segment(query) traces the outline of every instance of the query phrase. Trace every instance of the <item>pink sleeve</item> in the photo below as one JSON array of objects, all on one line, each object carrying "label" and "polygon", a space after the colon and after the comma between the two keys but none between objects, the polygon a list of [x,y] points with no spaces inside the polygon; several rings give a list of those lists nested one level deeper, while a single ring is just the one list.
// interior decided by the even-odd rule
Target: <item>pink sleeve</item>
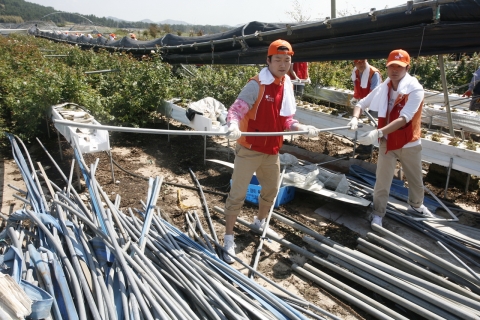
[{"label": "pink sleeve", "polygon": [[[292,130],[292,125],[298,123],[298,121],[294,119],[293,120],[293,115],[289,116],[287,116],[284,124],[284,127],[289,130]],[[293,131],[295,131],[294,129]]]},{"label": "pink sleeve", "polygon": [[239,123],[242,118],[246,115],[250,108],[248,104],[244,101],[240,99],[236,99],[236,101],[232,104],[228,110],[227,117],[227,123],[228,125],[233,122]]}]

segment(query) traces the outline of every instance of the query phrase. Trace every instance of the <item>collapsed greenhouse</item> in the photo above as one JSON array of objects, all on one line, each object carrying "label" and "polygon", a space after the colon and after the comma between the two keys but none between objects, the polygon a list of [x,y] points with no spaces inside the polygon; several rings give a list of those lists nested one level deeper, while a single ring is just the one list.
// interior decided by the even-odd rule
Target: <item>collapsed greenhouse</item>
[{"label": "collapsed greenhouse", "polygon": [[[108,133],[121,132],[136,135],[154,134],[165,138],[161,148],[140,161],[144,167],[157,153],[166,158],[177,151],[172,146],[184,136],[183,155],[203,152],[203,162],[207,161],[206,150],[224,158],[206,169],[225,173],[221,166],[230,165],[231,146],[218,126],[219,119],[197,114],[193,120],[186,118],[185,109],[174,100],[162,104],[158,110],[164,118],[166,129],[155,129],[102,126],[83,107],[70,103],[53,106],[49,118],[57,129],[61,154],[61,135],[73,150],[70,171],[62,171],[46,149],[41,145],[61,176],[60,182],[50,178],[50,171],[39,163],[36,169],[22,141],[17,137],[9,135],[13,156],[25,185],[16,189],[22,208],[3,217],[2,243],[2,271],[12,278],[0,277],[0,286],[18,294],[14,300],[2,295],[0,310],[12,318],[97,319],[310,319],[352,319],[348,313],[337,313],[337,308],[323,309],[289,286],[294,273],[335,296],[334,301],[362,311],[363,318],[396,319],[420,318],[431,319],[475,319],[480,317],[480,290],[479,265],[480,235],[477,229],[459,224],[460,214],[479,214],[445,204],[433,195],[425,205],[442,212],[434,219],[424,219],[405,213],[405,181],[395,180],[385,228],[370,225],[361,213],[370,205],[374,181],[373,164],[356,159],[338,159],[319,154],[307,154],[294,146],[286,146],[284,153],[290,152],[303,159],[289,168],[300,176],[305,168],[318,168],[331,161],[350,168],[351,172],[342,176],[348,183],[345,192],[329,188],[313,191],[301,186],[284,186],[296,189],[303,202],[292,210],[271,210],[273,225],[280,235],[261,230],[241,217],[238,221],[243,231],[262,236],[248,237],[240,248],[249,253],[236,260],[233,268],[221,260],[222,249],[216,233],[222,225],[223,209],[214,202],[208,203],[204,193],[216,192],[203,187],[190,168],[193,186],[176,177],[178,172],[155,171],[148,167],[150,178],[132,181],[138,184],[149,182],[146,196],[133,211],[116,192],[128,178],[115,178],[114,166],[125,166],[125,155],[113,154]],[[295,46],[297,61],[318,61],[384,57],[400,43],[404,49],[423,55],[479,51],[480,0],[443,1],[410,1],[404,6],[318,22],[286,25],[252,22],[223,34],[189,38],[170,35],[151,41],[133,40],[127,37],[114,41],[99,37],[95,39],[31,27],[29,32],[40,37],[88,48],[126,51],[138,56],[160,51],[164,61],[173,64],[263,64],[268,44],[278,38],[285,38]],[[429,161],[478,176],[478,152],[437,144],[432,145]],[[321,128],[336,128],[336,138],[355,140],[354,133],[344,128],[349,120],[301,103],[297,107],[299,121]],[[316,224],[330,224],[329,219],[360,232],[355,250],[338,243],[319,231]],[[250,265],[254,255],[286,254],[287,249],[292,262],[288,279],[279,286],[283,259],[278,259],[274,265],[265,264],[261,271]],[[477,115],[453,113],[454,124],[474,133],[478,132]],[[426,124],[448,123],[446,111],[432,107],[423,117]],[[182,217],[173,224],[166,208],[161,206],[169,194],[174,198]],[[314,201],[315,195],[330,198],[327,205],[306,215],[298,208]],[[318,93],[347,102],[352,94],[332,88],[320,88]],[[191,208],[180,192],[190,187],[200,205]],[[107,183],[99,178],[110,175],[112,180]],[[263,240],[274,243],[262,249]],[[330,178],[339,174],[324,170]],[[433,151],[439,151],[439,159],[433,158]],[[198,165],[183,159],[181,164]],[[213,144],[206,139],[218,136]],[[256,212],[253,205],[245,211]],[[213,145],[222,152],[211,151]],[[270,272],[280,276],[272,279]]]}]

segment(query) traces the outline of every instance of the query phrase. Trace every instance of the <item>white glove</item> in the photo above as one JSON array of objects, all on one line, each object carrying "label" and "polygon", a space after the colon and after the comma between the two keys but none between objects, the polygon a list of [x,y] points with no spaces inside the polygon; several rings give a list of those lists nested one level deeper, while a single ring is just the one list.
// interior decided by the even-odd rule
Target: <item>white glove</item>
[{"label": "white glove", "polygon": [[357,130],[358,128],[358,118],[356,117],[352,117],[352,118],[347,125],[348,126],[350,126],[350,130]]},{"label": "white glove", "polygon": [[307,136],[307,137],[312,138],[317,137],[318,135],[318,129],[313,126],[309,125],[296,124],[296,130],[299,131],[308,131]]},{"label": "white glove", "polygon": [[309,77],[305,80],[304,81],[305,83],[310,84],[311,84],[311,80]]},{"label": "white glove", "polygon": [[227,139],[232,140],[236,140],[240,138],[242,133],[239,128],[237,123],[234,122],[230,124],[226,133],[226,135]]},{"label": "white glove", "polygon": [[355,98],[352,98],[350,101],[351,106],[354,106],[355,107],[359,100]]},{"label": "white glove", "polygon": [[361,135],[357,140],[358,143],[361,144],[366,145],[370,145],[377,141],[378,141],[379,137],[378,130],[375,129],[375,130],[370,131]]}]

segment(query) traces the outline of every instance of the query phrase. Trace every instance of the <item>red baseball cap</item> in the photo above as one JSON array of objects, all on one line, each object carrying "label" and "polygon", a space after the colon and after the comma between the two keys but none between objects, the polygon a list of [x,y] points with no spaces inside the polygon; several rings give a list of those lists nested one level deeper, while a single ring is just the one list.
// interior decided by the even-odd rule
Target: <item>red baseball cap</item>
[{"label": "red baseball cap", "polygon": [[[291,56],[293,56],[294,53],[290,44],[290,43],[284,40],[279,39],[274,41],[269,45],[268,52],[267,56],[269,56],[277,54],[287,54]],[[279,47],[284,47],[288,48],[288,51],[279,50],[278,51]]]},{"label": "red baseball cap", "polygon": [[392,51],[389,55],[386,66],[388,67],[389,65],[394,64],[401,65],[399,66],[405,67],[410,64],[410,58],[409,54],[405,51],[401,49],[397,49]]}]

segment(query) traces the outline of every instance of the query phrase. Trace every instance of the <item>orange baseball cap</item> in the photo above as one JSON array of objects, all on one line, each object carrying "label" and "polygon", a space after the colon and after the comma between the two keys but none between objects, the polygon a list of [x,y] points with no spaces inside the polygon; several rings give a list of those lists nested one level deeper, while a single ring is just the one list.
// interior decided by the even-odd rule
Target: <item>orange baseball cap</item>
[{"label": "orange baseball cap", "polygon": [[388,67],[389,65],[393,64],[397,64],[403,67],[405,67],[410,64],[410,58],[409,54],[405,51],[401,49],[397,49],[392,51],[389,55],[386,66]]},{"label": "orange baseball cap", "polygon": [[[276,54],[287,54],[293,56],[294,53],[290,44],[290,43],[284,40],[279,39],[274,41],[269,45],[268,52],[267,56],[275,55]],[[284,47],[288,48],[288,51],[279,50],[278,51],[279,47]]]}]

